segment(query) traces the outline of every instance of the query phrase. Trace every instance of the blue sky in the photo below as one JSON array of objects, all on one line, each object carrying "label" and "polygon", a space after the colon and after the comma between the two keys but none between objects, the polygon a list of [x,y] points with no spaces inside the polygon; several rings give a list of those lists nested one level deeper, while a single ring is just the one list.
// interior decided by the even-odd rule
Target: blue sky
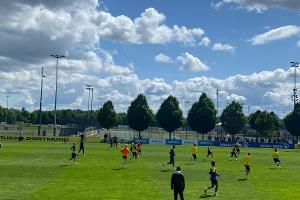
[{"label": "blue sky", "polygon": [[[206,47],[202,46],[189,47],[177,42],[173,42],[167,45],[135,45],[123,43],[117,43],[107,40],[102,40],[102,47],[118,52],[116,59],[121,63],[125,64],[131,62],[137,67],[136,72],[143,78],[162,76],[166,81],[170,82],[175,79],[182,80],[192,77],[201,75],[222,78],[236,74],[248,74],[265,70],[272,70],[281,67],[289,68],[289,61],[297,60],[298,56],[299,48],[296,44],[300,36],[289,38],[258,46],[252,46],[248,40],[257,34],[263,33],[271,29],[287,25],[298,25],[300,16],[298,12],[288,10],[279,8],[273,8],[263,13],[251,12],[231,6],[226,6],[220,9],[215,9],[210,5],[217,2],[191,0],[187,3],[186,1],[122,1],[110,0],[108,1],[103,1],[106,8],[114,15],[124,15],[134,18],[138,17],[146,8],[152,7],[165,15],[166,19],[165,24],[172,27],[174,24],[181,25],[191,28],[199,27],[204,29],[206,34],[215,42],[228,43],[237,48],[234,53],[212,51]],[[211,69],[205,72],[198,73],[182,71],[174,72],[179,64],[161,64],[154,61],[153,57],[162,52],[172,57],[176,57],[181,53],[187,51],[204,60]]]},{"label": "blue sky", "polygon": [[211,99],[216,103],[216,89],[220,91],[220,107],[221,111],[229,101],[238,101],[250,107],[250,112],[260,109],[274,111],[281,116],[290,111],[293,107],[291,98],[293,71],[290,67],[289,61],[299,61],[300,35],[300,2],[296,0],[219,0],[209,1],[191,0],[187,1],[177,0],[152,1],[114,0],[102,0],[100,6],[98,0],[37,0],[0,2],[0,71],[1,95],[0,104],[5,107],[6,101],[5,95],[10,95],[10,107],[32,109],[39,100],[40,79],[39,74],[42,65],[47,76],[45,80],[43,109],[52,111],[54,100],[55,61],[49,55],[54,54],[62,54],[67,56],[59,62],[58,97],[58,108],[86,109],[88,98],[85,84],[94,84],[95,107],[100,106],[95,99],[101,97],[103,101],[112,100],[118,112],[125,112],[133,99],[140,93],[145,94],[154,112],[169,94],[178,97],[182,110],[192,105],[184,105],[183,101],[188,100],[192,103],[198,99],[202,92],[206,92]]}]

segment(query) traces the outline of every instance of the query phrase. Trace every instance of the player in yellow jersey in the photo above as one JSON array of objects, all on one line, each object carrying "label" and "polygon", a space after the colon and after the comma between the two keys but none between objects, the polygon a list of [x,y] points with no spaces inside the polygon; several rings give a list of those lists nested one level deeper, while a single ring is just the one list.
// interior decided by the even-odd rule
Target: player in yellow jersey
[{"label": "player in yellow jersey", "polygon": [[244,157],[244,161],[243,159],[245,167],[246,178],[247,180],[247,177],[250,173],[251,162],[252,160],[250,153],[249,153]]},{"label": "player in yellow jersey", "polygon": [[280,162],[280,160],[278,152],[276,148],[275,148],[273,152],[272,153],[272,157],[275,164],[281,169]]},{"label": "player in yellow jersey", "polygon": [[191,148],[192,156],[193,161],[196,161],[197,159],[198,148],[197,147],[195,143]]}]

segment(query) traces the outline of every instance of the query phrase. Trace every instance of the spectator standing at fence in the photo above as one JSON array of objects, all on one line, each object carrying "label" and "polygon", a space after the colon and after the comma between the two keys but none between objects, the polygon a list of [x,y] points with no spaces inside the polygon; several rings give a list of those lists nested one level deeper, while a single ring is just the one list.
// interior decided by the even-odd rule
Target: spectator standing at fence
[{"label": "spectator standing at fence", "polygon": [[108,142],[107,141],[108,136],[106,132],[104,135],[104,143]]},{"label": "spectator standing at fence", "polygon": [[115,135],[113,138],[113,144],[114,142],[116,149],[118,146],[118,139]]},{"label": "spectator standing at fence", "polygon": [[177,167],[175,172],[173,174],[171,180],[171,190],[173,190],[174,194],[174,200],[177,200],[179,194],[181,200],[184,200],[183,191],[184,193],[185,185],[185,181],[184,176],[181,172],[181,168],[179,167]]}]

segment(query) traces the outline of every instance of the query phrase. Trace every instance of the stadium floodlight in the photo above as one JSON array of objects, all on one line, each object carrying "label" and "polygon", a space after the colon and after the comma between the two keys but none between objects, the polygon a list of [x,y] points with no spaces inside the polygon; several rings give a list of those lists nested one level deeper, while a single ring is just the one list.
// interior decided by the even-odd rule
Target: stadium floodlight
[{"label": "stadium floodlight", "polygon": [[6,98],[7,98],[7,102],[6,115],[6,126],[8,123],[8,106],[9,108],[8,104],[9,106],[8,100],[9,102],[9,97],[11,96],[7,95]]},{"label": "stadium floodlight", "polygon": [[190,100],[184,100],[184,105],[186,117],[185,120],[185,125],[186,139],[187,139],[188,125],[187,119],[188,115],[188,109],[190,102]]},{"label": "stadium floodlight", "polygon": [[39,123],[38,132],[38,136],[40,136],[41,127],[42,119],[42,105],[43,89],[43,79],[47,76],[44,73],[44,69],[42,66],[41,71],[41,79],[40,98],[39,113]]},{"label": "stadium floodlight", "polygon": [[294,105],[294,110],[296,105],[296,104],[298,100],[297,91],[296,81],[297,73],[297,68],[299,67],[299,63],[297,62],[293,62],[293,61],[289,63],[293,65],[291,67],[295,68],[294,69],[294,85],[292,98]]},{"label": "stadium floodlight", "polygon": [[[92,99],[90,97],[91,93],[92,90],[92,97],[93,99],[93,85],[89,84],[86,84],[86,88],[89,92],[88,101],[88,124],[90,127],[90,112],[89,114],[90,109],[90,105],[91,105],[91,109],[92,111]],[[90,103],[90,99],[91,99],[91,104]]]},{"label": "stadium floodlight", "polygon": [[64,55],[52,55],[50,56],[56,59],[56,78],[55,93],[55,98],[54,113],[54,125],[53,134],[55,137],[56,133],[56,125],[57,127],[56,120],[56,115],[57,99],[57,88],[58,72],[58,60],[65,57]]}]

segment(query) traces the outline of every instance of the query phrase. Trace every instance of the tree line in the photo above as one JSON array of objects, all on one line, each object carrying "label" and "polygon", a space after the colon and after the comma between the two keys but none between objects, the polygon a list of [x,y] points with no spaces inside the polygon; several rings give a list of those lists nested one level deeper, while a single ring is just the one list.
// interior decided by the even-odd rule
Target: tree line
[{"label": "tree line", "polygon": [[[248,122],[252,128],[261,136],[269,136],[276,132],[280,126],[280,121],[278,116],[273,112],[261,111],[259,110],[246,117],[243,112],[243,106],[241,103],[234,101],[227,105],[220,116],[218,118],[216,109],[212,100],[203,92],[198,100],[194,102],[187,114],[187,119],[185,120],[177,98],[171,95],[164,100],[155,115],[150,108],[146,98],[143,94],[139,94],[131,103],[126,113],[116,113],[112,102],[108,101],[103,104],[102,108],[96,111],[92,111],[74,110],[69,109],[57,111],[57,123],[62,125],[71,124],[81,125],[85,126],[89,124],[92,126],[102,127],[108,130],[117,125],[127,125],[134,130],[138,131],[140,135],[145,130],[151,126],[163,128],[168,133],[170,139],[173,132],[184,125],[186,120],[191,130],[203,135],[208,133],[214,129],[217,122],[221,122],[221,125],[224,131],[232,135],[233,137],[244,129],[246,123]],[[24,107],[20,110],[11,108],[8,111],[8,124],[19,122],[39,124],[39,111],[28,112]],[[300,106],[298,103],[292,112],[286,115],[284,119],[284,124],[289,133],[294,136],[299,136],[300,132]],[[52,111],[42,111],[42,124],[52,124],[54,116]],[[6,122],[6,109],[0,106],[0,119]],[[88,114],[90,118],[88,121]]]},{"label": "tree line", "polygon": [[[208,133],[214,129],[217,122],[220,121],[222,128],[234,138],[235,135],[240,133],[245,128],[245,124],[249,122],[250,126],[262,136],[269,136],[278,131],[280,124],[279,117],[273,112],[261,111],[259,110],[247,117],[243,114],[243,106],[241,103],[234,101],[227,105],[218,119],[217,112],[213,102],[205,93],[202,93],[198,101],[194,102],[187,115],[187,121],[190,128],[198,133],[203,135]],[[179,106],[179,102],[175,97],[171,95],[163,101],[155,116],[152,110],[150,109],[145,96],[141,94],[132,102],[127,111],[126,119],[130,128],[139,132],[139,137],[141,132],[147,129],[152,122],[156,123],[168,133],[170,139],[172,132],[184,125],[184,121],[183,113]],[[100,125],[108,130],[118,124],[117,115],[111,101],[107,101],[99,111],[97,115],[97,119]],[[293,112],[289,113],[284,120],[284,124],[289,132],[294,136],[298,136],[300,133],[300,106],[296,106]]]}]

